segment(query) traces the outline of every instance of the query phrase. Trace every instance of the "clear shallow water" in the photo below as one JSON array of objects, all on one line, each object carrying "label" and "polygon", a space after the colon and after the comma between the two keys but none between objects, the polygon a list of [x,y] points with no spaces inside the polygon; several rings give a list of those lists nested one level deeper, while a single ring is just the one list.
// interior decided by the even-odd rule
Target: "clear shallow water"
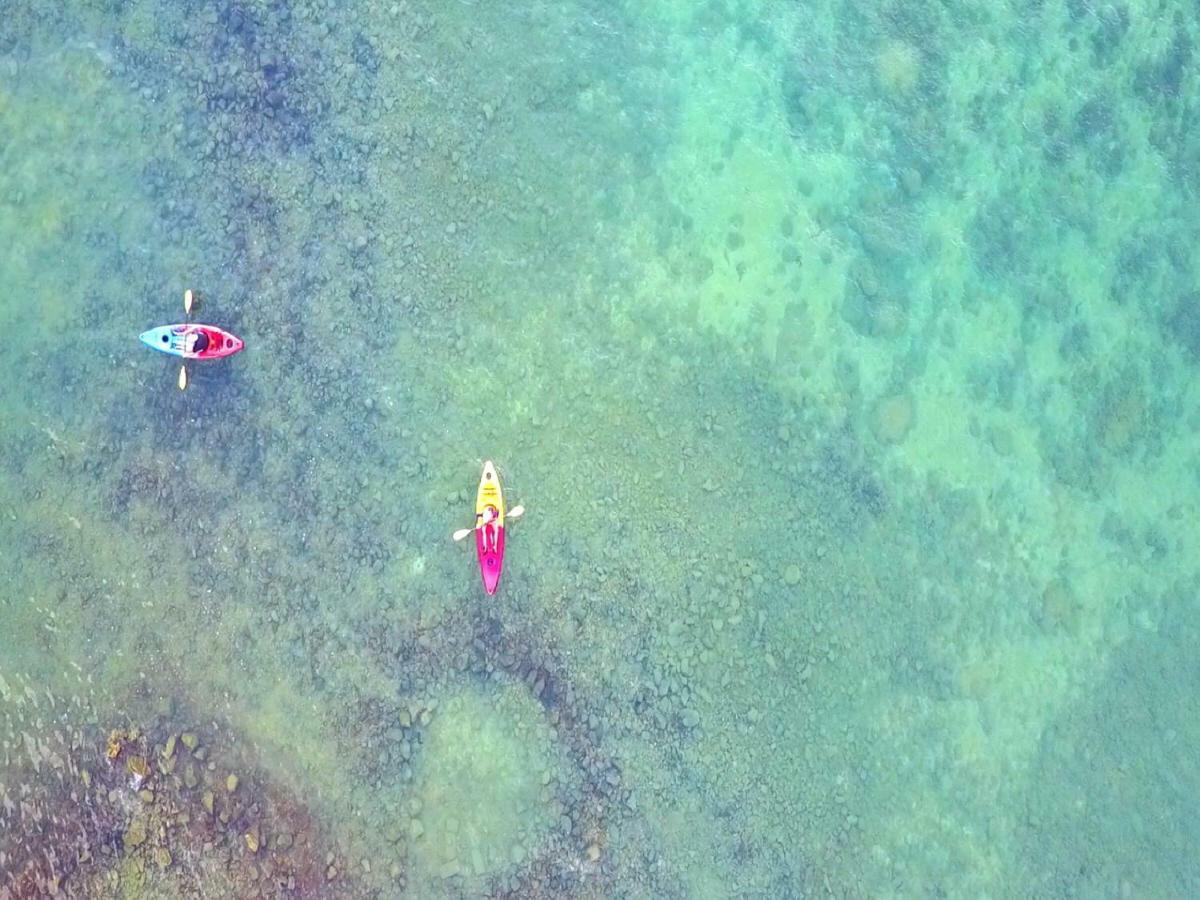
[{"label": "clear shallow water", "polygon": [[[955,15],[934,7],[541,5],[516,13],[489,8],[127,5],[56,14],[20,3],[0,27],[0,367],[0,567],[6,573],[0,646],[0,868],[14,896],[52,882],[79,896],[267,895],[426,896],[1184,895],[1196,891],[1188,797],[1196,795],[1195,372],[1200,345],[1193,265],[1192,26],[1187,16],[1046,4]],[[454,544],[484,457],[497,460],[510,498],[530,511],[511,531],[501,594],[485,601],[469,550]],[[177,319],[184,287],[202,292],[201,314],[247,339],[238,358],[199,368],[181,395],[172,363],[135,343],[140,330]]]}]

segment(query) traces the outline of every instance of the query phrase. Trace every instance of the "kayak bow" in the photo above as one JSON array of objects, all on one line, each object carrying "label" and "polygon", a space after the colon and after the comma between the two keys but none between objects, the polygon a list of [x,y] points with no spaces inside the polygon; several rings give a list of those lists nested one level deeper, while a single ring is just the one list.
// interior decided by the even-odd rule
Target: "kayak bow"
[{"label": "kayak bow", "polygon": [[[140,340],[148,346],[165,353],[186,359],[204,360],[225,358],[243,350],[244,342],[233,334],[211,325],[185,323],[158,327],[140,334]],[[198,336],[202,334],[208,339],[207,347],[198,352],[186,350],[188,337],[193,334]]]},{"label": "kayak bow", "polygon": [[[477,494],[475,534],[477,551],[482,578],[486,593],[490,596],[495,594],[501,575],[505,545],[504,530],[505,507],[499,480],[493,464],[490,460],[485,462]],[[488,516],[489,507],[491,512],[490,520]]]}]

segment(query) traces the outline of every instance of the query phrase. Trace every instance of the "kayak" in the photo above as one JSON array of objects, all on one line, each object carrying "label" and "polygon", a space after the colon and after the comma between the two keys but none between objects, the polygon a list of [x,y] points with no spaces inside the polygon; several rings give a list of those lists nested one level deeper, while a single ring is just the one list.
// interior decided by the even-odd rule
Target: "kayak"
[{"label": "kayak", "polygon": [[[486,593],[490,596],[495,594],[501,574],[505,547],[504,528],[505,508],[500,483],[493,464],[490,460],[485,462],[477,494],[475,535],[477,551],[482,578]],[[493,518],[488,522],[484,516],[490,506]]]},{"label": "kayak", "polygon": [[[200,324],[177,324],[158,327],[142,333],[139,339],[148,346],[165,353],[187,359],[207,360],[224,358],[243,350],[244,342],[233,334],[215,326]],[[194,335],[198,343],[206,344],[200,351],[188,350],[189,338]]]}]

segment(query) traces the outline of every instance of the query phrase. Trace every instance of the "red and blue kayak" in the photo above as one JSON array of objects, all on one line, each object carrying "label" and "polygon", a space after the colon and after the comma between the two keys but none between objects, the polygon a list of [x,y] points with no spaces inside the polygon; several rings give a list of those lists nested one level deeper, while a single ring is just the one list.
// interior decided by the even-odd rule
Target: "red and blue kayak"
[{"label": "red and blue kayak", "polygon": [[244,342],[233,334],[215,326],[189,323],[157,327],[141,334],[139,339],[148,346],[165,353],[185,359],[198,360],[218,359],[234,355],[244,348]]},{"label": "red and blue kayak", "polygon": [[496,593],[502,570],[505,545],[504,527],[505,507],[499,479],[493,464],[490,460],[485,462],[477,494],[475,534],[478,559],[485,591],[490,596]]}]

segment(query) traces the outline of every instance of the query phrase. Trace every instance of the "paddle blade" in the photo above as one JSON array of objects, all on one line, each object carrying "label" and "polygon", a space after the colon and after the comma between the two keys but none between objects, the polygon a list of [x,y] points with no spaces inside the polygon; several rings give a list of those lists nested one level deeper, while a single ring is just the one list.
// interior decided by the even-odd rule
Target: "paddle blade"
[{"label": "paddle blade", "polygon": [[187,377],[186,366],[181,366],[178,382],[178,386],[180,390],[186,389],[188,381]]},{"label": "paddle blade", "polygon": [[457,542],[460,541],[469,535],[474,529],[472,528],[465,528],[457,530],[453,534],[453,540]]},{"label": "paddle blade", "polygon": [[194,301],[194,294],[191,289],[187,289],[184,293],[183,301],[185,312],[185,314],[190,315],[191,313]]},{"label": "paddle blade", "polygon": [[517,505],[506,513],[506,518],[518,518],[524,514],[525,510],[523,505]]}]

